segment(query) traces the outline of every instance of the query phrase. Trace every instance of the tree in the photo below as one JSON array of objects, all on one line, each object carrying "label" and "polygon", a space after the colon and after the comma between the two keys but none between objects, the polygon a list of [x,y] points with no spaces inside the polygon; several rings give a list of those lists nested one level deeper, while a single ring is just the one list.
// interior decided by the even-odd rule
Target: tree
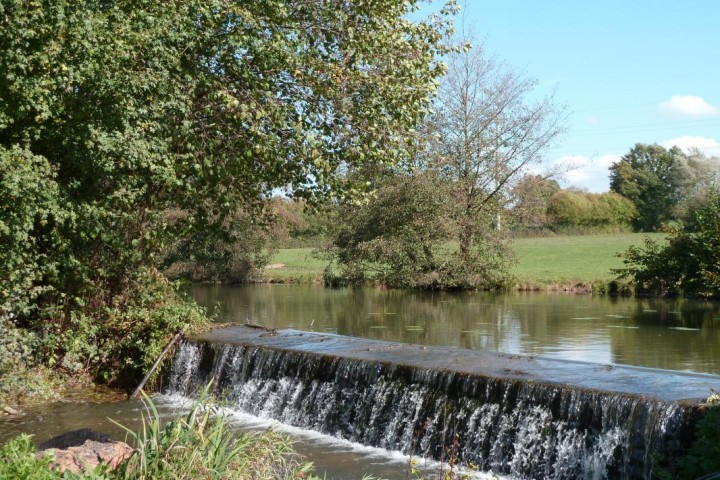
[{"label": "tree", "polygon": [[[446,20],[413,22],[407,18],[418,2],[411,0],[333,2],[268,0],[263,2],[183,1],[62,0],[49,2],[2,2],[0,17],[0,153],[35,159],[26,166],[35,170],[38,190],[47,181],[52,197],[30,206],[27,223],[17,223],[26,234],[3,236],[14,245],[1,253],[0,262],[38,271],[31,258],[58,258],[52,270],[33,276],[36,310],[15,319],[47,335],[48,357],[62,359],[66,345],[59,341],[66,333],[83,337],[75,330],[90,317],[94,319],[93,331],[86,334],[100,345],[112,336],[128,339],[137,334],[136,319],[118,320],[120,312],[147,313],[132,306],[149,298],[137,292],[159,277],[153,271],[166,244],[201,233],[208,236],[231,225],[238,205],[253,205],[277,187],[287,187],[297,196],[318,197],[345,184],[337,179],[338,170],[351,166],[357,170],[393,162],[407,154],[409,132],[425,117],[443,67],[435,58],[441,53]],[[23,311],[21,302],[5,292],[18,292],[17,277],[0,278],[0,318]],[[13,195],[3,195],[2,212],[12,211]],[[155,346],[178,325],[152,338]],[[169,222],[168,212],[176,210],[183,214]],[[133,359],[137,351],[117,352]],[[79,364],[92,364],[91,352]],[[128,332],[114,330],[121,325],[135,330]]]},{"label": "tree", "polygon": [[527,229],[531,231],[549,227],[550,221],[547,211],[550,199],[561,190],[559,183],[555,180],[542,175],[528,174],[523,176],[514,184],[510,195],[511,201],[508,212],[514,229]]},{"label": "tree", "polygon": [[451,237],[452,225],[446,203],[447,195],[442,192],[448,187],[435,172],[426,171],[410,174],[385,172],[381,184],[366,204],[345,204],[340,210],[341,223],[334,235],[332,256],[342,268],[341,276],[350,282],[376,281],[395,287],[436,288],[443,286],[439,273],[446,259],[438,251],[440,246]]},{"label": "tree", "polygon": [[677,172],[684,168],[686,172],[692,171],[686,157],[678,147],[673,147],[669,150],[659,145],[636,144],[620,161],[614,163],[610,168],[610,190],[630,199],[636,206],[638,213],[635,223],[637,229],[643,231],[655,231],[666,221],[673,219],[673,209],[683,198],[687,184]]},{"label": "tree", "polygon": [[[170,243],[160,254],[160,265],[164,274],[172,279],[180,278],[196,282],[244,283],[258,280],[262,275],[262,269],[278,248],[274,244],[276,229],[270,202],[259,205],[238,204],[232,214],[226,215],[221,232],[194,230]],[[179,210],[171,210],[167,216],[168,222],[182,221],[187,213]]]},{"label": "tree", "polygon": [[537,82],[523,77],[487,55],[483,47],[479,46],[449,55],[448,73],[441,82],[435,114],[430,119],[437,137],[436,149],[438,170],[455,185],[455,201],[458,206],[458,236],[460,257],[463,263],[468,263],[473,247],[483,241],[482,233],[507,202],[513,185],[525,174],[530,166],[537,165],[543,161],[543,153],[556,141],[563,131],[564,108],[557,106],[552,95],[535,102],[528,100]]},{"label": "tree", "polygon": [[[412,199],[422,205],[433,205],[414,212],[415,218],[400,212],[397,195],[380,187],[376,201],[345,216],[351,227],[340,237],[336,237],[337,259],[342,264],[362,265],[356,259],[393,268],[395,279],[406,274],[407,284],[437,288],[495,288],[505,286],[509,277],[510,256],[501,231],[495,228],[497,215],[504,211],[514,185],[530,167],[542,162],[542,153],[561,135],[564,109],[555,105],[552,95],[535,103],[528,100],[535,84],[487,56],[481,46],[448,53],[448,72],[441,82],[434,112],[423,127],[423,136],[415,146],[415,156],[411,158],[410,175],[390,177],[390,188],[432,178],[436,186],[421,191],[433,196],[432,200]],[[451,238],[457,241],[458,249],[438,255],[439,242]],[[433,237],[426,249],[418,234],[421,227],[441,236]],[[438,228],[438,218],[450,223],[449,228]],[[358,222],[373,226],[371,230],[356,227]],[[371,267],[367,264],[355,271],[365,271]],[[393,264],[393,254],[402,264]],[[368,223],[363,215],[375,219]],[[391,237],[393,247],[387,246]],[[417,281],[419,275],[425,280]]]},{"label": "tree", "polygon": [[694,224],[694,212],[708,203],[714,189],[720,179],[720,158],[714,157],[708,157],[697,149],[691,149],[688,153],[679,158],[673,166],[673,173],[682,191],[682,196],[680,201],[673,210],[673,216],[691,228]]}]

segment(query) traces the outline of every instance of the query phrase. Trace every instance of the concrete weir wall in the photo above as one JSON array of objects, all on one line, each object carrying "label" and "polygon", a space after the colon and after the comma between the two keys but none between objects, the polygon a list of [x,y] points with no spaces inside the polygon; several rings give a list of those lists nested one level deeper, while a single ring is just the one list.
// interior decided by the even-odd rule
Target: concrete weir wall
[{"label": "concrete weir wall", "polygon": [[641,368],[590,364],[441,347],[428,347],[290,330],[273,331],[247,327],[229,327],[184,341],[177,352],[166,392],[189,395],[214,377],[214,388],[238,410],[364,444],[446,461],[451,460],[519,478],[610,478],[651,479],[659,468],[669,468],[692,441],[695,424],[702,414],[701,399],[720,384],[720,377]]}]

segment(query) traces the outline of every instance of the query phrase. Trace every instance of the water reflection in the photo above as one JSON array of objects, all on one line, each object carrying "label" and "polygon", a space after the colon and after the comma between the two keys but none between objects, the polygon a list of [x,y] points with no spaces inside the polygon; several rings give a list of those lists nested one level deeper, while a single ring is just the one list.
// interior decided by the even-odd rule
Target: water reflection
[{"label": "water reflection", "polygon": [[615,363],[720,374],[720,304],[687,300],[625,299],[557,294],[520,293],[501,295],[486,293],[413,292],[376,289],[328,289],[310,286],[278,285],[226,286],[193,286],[192,295],[200,303],[216,311],[217,321],[261,324],[272,328],[293,328],[412,343],[444,345],[517,354],[537,355],[602,363]]}]

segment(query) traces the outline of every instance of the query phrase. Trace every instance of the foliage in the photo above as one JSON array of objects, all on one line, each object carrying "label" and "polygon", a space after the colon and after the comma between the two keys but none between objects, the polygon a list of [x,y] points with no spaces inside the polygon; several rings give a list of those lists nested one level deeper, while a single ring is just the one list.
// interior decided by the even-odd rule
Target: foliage
[{"label": "foliage", "polygon": [[682,193],[682,198],[673,211],[674,218],[684,223],[690,227],[694,227],[694,212],[707,203],[717,183],[720,173],[720,158],[714,157],[708,157],[696,149],[691,149],[689,153],[679,157],[673,166],[673,173],[678,180]]},{"label": "foliage", "polygon": [[172,335],[181,331],[187,334],[196,333],[208,323],[205,310],[186,298],[185,294],[180,293],[178,285],[172,284],[156,271],[152,270],[138,273],[131,281],[122,297],[113,298],[107,303],[96,303],[79,312],[74,312],[68,324],[48,326],[44,333],[43,351],[51,365],[58,364],[68,371],[91,374],[99,381],[111,381],[119,386],[132,383],[146,372],[158,357]]},{"label": "foliage", "polygon": [[19,329],[10,323],[0,323],[0,405],[5,403],[20,404],[29,401],[40,401],[54,398],[54,385],[56,381],[51,380],[52,376],[48,370],[37,361],[35,355],[38,339],[37,335],[24,329]]},{"label": "foliage", "polygon": [[7,149],[0,145],[0,322],[21,315],[29,315],[36,309],[42,295],[52,292],[53,279],[57,277],[61,253],[66,244],[58,232],[58,226],[68,220],[68,213],[61,200],[55,170],[45,158],[31,154],[28,150],[14,147]]},{"label": "foliage", "polygon": [[511,201],[507,214],[514,232],[524,231],[535,232],[549,227],[551,222],[548,213],[548,201],[561,189],[559,184],[556,180],[540,175],[527,174],[518,180],[513,187],[510,195]]},{"label": "foliage", "polygon": [[629,200],[614,192],[609,192],[600,194],[570,190],[561,190],[554,194],[548,202],[547,208],[548,222],[554,229],[559,230],[567,229],[600,232],[607,232],[618,231],[629,228],[636,215],[635,205]]},{"label": "foliage", "polygon": [[136,449],[133,455],[119,467],[115,477],[121,479],[169,479],[173,478],[222,479],[285,479],[308,478],[312,465],[299,462],[299,458],[293,451],[289,439],[270,430],[260,434],[234,432],[227,417],[218,408],[214,407],[206,395],[202,395],[186,412],[180,412],[169,422],[162,426],[158,411],[149,398],[145,397],[148,408],[148,417],[144,419],[142,428],[137,432],[126,429]]},{"label": "foliage", "polygon": [[720,407],[712,406],[707,409],[702,419],[697,423],[695,439],[683,458],[679,460],[678,478],[691,480],[700,478],[708,474],[720,471]]},{"label": "foliage", "polygon": [[[380,172],[378,178],[357,176],[368,184],[377,187],[376,196],[364,206],[350,207],[340,213],[339,221],[345,225],[334,238],[335,257],[342,270],[339,275],[352,282],[371,278],[392,286],[426,288],[499,288],[507,285],[510,256],[498,224],[498,216],[503,212],[513,185],[532,164],[542,161],[542,154],[561,133],[564,110],[555,106],[552,96],[533,104],[529,99],[536,82],[524,78],[487,56],[482,47],[456,49],[447,55],[449,70],[441,83],[434,111],[423,127],[422,138],[415,145],[414,155],[407,163],[409,172]],[[458,250],[443,251],[442,244],[450,239],[457,240]]]},{"label": "foliage", "polygon": [[337,204],[333,202],[316,202],[311,204],[302,200],[294,200],[279,198],[274,198],[274,211],[277,219],[276,226],[273,232],[273,238],[279,240],[277,247],[285,248],[317,247],[327,242],[329,235],[335,224],[338,213]]},{"label": "foliage", "polygon": [[333,240],[333,248],[330,252],[342,269],[341,276],[352,283],[373,280],[397,287],[433,288],[439,284],[439,272],[444,266],[444,259],[438,255],[438,249],[450,236],[451,223],[448,217],[446,197],[442,192],[448,186],[433,172],[423,172],[413,175],[390,175],[365,205],[345,205],[340,214],[341,221]]},{"label": "foliage", "polygon": [[453,187],[435,171],[427,170],[408,174],[399,174],[386,176],[375,194],[365,205],[345,205],[340,211],[338,228],[333,239],[333,248],[329,250],[329,256],[340,268],[340,272],[330,269],[325,272],[326,283],[335,284],[346,283],[379,282],[389,286],[426,289],[488,289],[505,287],[510,253],[492,227],[492,221],[488,220],[485,232],[476,231],[477,240],[463,257],[457,249],[447,249],[447,241],[457,235],[456,207],[453,203]]},{"label": "foliage", "polygon": [[[12,480],[18,479],[54,480],[63,478],[60,474],[55,471],[49,469],[52,461],[50,457],[45,456],[39,459],[36,458],[36,448],[30,436],[23,434],[11,440],[0,449],[0,478]],[[73,478],[70,474],[65,478]]]},{"label": "foliage", "polygon": [[[221,233],[204,230],[190,232],[186,235],[177,239],[162,252],[161,264],[165,274],[174,279],[182,278],[194,282],[211,282],[234,283],[249,282],[259,279],[263,268],[274,251],[275,232],[277,228],[268,207],[264,204],[254,207],[239,205],[233,213],[227,215]],[[186,214],[180,211],[168,212],[168,221],[175,221]]]},{"label": "foliage", "polygon": [[713,298],[720,298],[720,194],[716,191],[711,194],[707,205],[695,212],[697,228],[693,231],[685,232],[678,229],[671,231],[666,245],[661,245],[649,239],[645,241],[645,248],[631,247],[623,255],[625,267],[614,272],[621,276],[630,278],[640,292],[662,295],[686,295]]},{"label": "foliage", "polygon": [[680,192],[677,180],[672,174],[676,157],[682,156],[681,150],[675,146],[669,150],[656,144],[652,145],[636,144],[621,160],[613,164],[610,168],[610,190],[631,200],[636,206],[638,214],[635,224],[636,228],[642,231],[650,231],[658,229],[662,222],[669,219],[673,208],[680,201]]},{"label": "foliage", "polygon": [[361,196],[361,187],[338,180],[338,172],[350,167],[358,170],[406,158],[411,130],[425,117],[443,65],[435,59],[443,52],[442,38],[450,26],[443,13],[425,21],[411,21],[407,14],[418,6],[415,0],[332,2],[270,0],[248,4],[218,0],[120,2],[94,0],[29,2],[13,0],[0,4],[0,219],[0,319],[37,333],[44,361],[72,371],[87,371],[102,378],[139,371],[174,331],[199,321],[198,312],[178,300],[172,290],[156,273],[164,254],[198,250],[198,262],[225,268],[208,274],[211,279],[226,275],[249,257],[261,261],[254,239],[242,252],[230,244],[240,238],[239,228],[258,219],[253,207],[279,187],[299,196],[322,197],[331,189],[343,187],[348,195]]},{"label": "foliage", "polygon": [[701,153],[695,150],[686,155],[677,146],[667,149],[658,145],[636,144],[622,159],[610,166],[610,189],[632,201],[636,206],[638,214],[634,222],[635,228],[641,231],[652,231],[660,229],[664,222],[677,219],[689,220],[693,216],[689,213],[693,206],[697,206],[716,180],[720,169],[720,161],[715,158],[707,158]]}]

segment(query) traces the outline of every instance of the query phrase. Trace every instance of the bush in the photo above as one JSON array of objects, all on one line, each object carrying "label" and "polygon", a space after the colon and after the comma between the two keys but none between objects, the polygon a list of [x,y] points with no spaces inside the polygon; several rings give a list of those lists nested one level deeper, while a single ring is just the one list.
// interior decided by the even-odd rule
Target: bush
[{"label": "bush", "polygon": [[63,207],[55,177],[55,171],[46,159],[19,148],[6,149],[0,144],[0,322],[19,316],[28,315],[37,310],[40,297],[52,289],[49,280],[56,276],[58,267],[58,254],[63,250],[63,243],[58,234],[57,226],[67,220],[69,214]]},{"label": "bush", "polygon": [[720,298],[720,193],[715,191],[706,205],[695,211],[696,227],[694,231],[687,232],[678,229],[671,231],[666,245],[662,246],[647,238],[644,247],[632,247],[619,256],[624,257],[625,268],[613,272],[631,280],[638,292],[659,295],[684,295],[708,298]]},{"label": "bush", "polygon": [[547,213],[550,219],[550,225],[557,230],[583,230],[587,232],[614,232],[630,229],[632,221],[636,214],[635,206],[630,201],[618,194],[613,192],[598,194],[569,190],[560,190],[549,200]]},{"label": "bush", "polygon": [[685,456],[679,462],[679,478],[691,480],[700,478],[710,473],[720,471],[720,407],[715,406],[709,408],[702,420],[698,423],[695,439]]},{"label": "bush", "polygon": [[438,284],[437,278],[445,260],[439,255],[441,246],[450,236],[452,224],[445,200],[446,195],[441,192],[446,188],[440,177],[430,171],[411,175],[389,175],[367,204],[353,204],[342,207],[332,241],[334,246],[330,251],[331,259],[337,262],[341,275],[349,283],[361,283],[367,281],[376,281],[393,287],[432,288]]},{"label": "bush", "polygon": [[108,382],[116,386],[129,386],[138,381],[154,362],[174,334],[181,331],[190,334],[201,330],[208,322],[204,309],[185,297],[177,287],[154,269],[148,269],[136,274],[122,294],[112,297],[106,302],[92,301],[82,309],[73,311],[68,323],[46,319],[40,350],[49,366],[60,367],[69,372],[93,377],[97,381]]},{"label": "bush", "polygon": [[36,361],[34,353],[38,339],[36,335],[30,332],[16,328],[10,323],[0,323],[0,405],[7,403],[18,404],[28,401],[39,401],[51,399],[55,396],[53,389],[55,382],[51,380],[50,372]]}]

